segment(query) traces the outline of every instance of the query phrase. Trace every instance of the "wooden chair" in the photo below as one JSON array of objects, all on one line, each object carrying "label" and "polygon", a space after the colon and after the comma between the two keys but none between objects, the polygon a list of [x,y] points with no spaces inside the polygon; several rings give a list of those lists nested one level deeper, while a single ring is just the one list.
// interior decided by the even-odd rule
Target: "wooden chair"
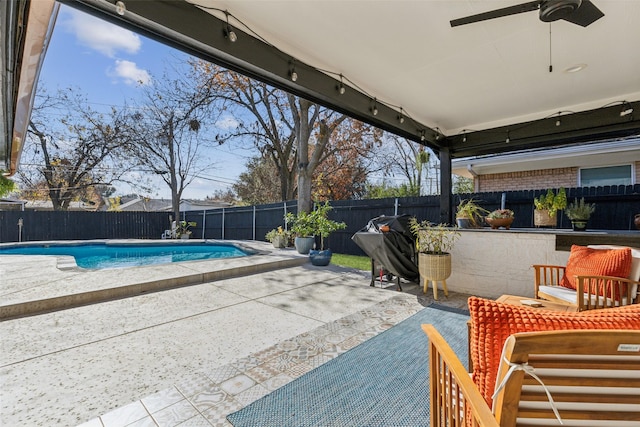
[{"label": "wooden chair", "polygon": [[[533,265],[534,271],[534,294],[536,298],[564,304],[575,305],[579,311],[608,308],[632,304],[640,302],[640,293],[635,291],[640,283],[629,279],[609,276],[576,276],[576,290],[565,288],[559,285],[560,281],[565,273],[565,267],[553,265]],[[598,293],[597,289],[605,289],[604,293]],[[621,295],[616,299],[614,295]]]},{"label": "wooden chair", "polygon": [[[595,309],[612,308],[618,306],[640,303],[640,266],[640,249],[631,247],[632,259],[632,270],[629,278],[624,278],[605,276],[576,276],[576,290],[571,289],[560,286],[560,282],[566,272],[565,267],[556,265],[533,265],[534,271],[534,292],[535,298],[544,299],[550,301],[574,306],[580,311]],[[591,245],[591,249],[619,249],[621,246],[601,245]],[[598,292],[601,288],[605,292]]]},{"label": "wooden chair", "polygon": [[616,427],[640,425],[640,332],[623,330],[592,330],[519,333],[508,338],[504,346],[492,411],[447,343],[432,325],[423,325],[423,329],[430,339],[431,427],[460,426],[559,426],[558,416],[564,426],[612,426]]}]

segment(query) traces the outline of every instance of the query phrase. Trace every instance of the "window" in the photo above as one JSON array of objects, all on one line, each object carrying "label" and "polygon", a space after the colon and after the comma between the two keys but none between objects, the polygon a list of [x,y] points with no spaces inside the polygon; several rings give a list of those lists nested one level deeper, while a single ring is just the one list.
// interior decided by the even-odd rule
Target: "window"
[{"label": "window", "polygon": [[632,183],[632,169],[631,165],[623,165],[621,166],[615,166],[595,168],[584,168],[580,170],[580,180],[579,185],[583,187],[600,186],[631,185]]}]

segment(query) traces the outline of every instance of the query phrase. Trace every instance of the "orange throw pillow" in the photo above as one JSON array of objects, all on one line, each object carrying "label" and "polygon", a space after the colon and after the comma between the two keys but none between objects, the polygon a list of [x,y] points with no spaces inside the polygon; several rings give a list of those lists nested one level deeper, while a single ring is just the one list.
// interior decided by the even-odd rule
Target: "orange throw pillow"
[{"label": "orange throw pillow", "polygon": [[468,301],[471,320],[471,327],[470,348],[473,372],[472,378],[489,406],[491,406],[500,359],[505,341],[512,334],[522,332],[587,329],[627,329],[640,330],[640,304],[602,310],[591,310],[578,313],[564,312],[557,312],[536,308],[516,306],[476,297],[470,297]]},{"label": "orange throw pillow", "polygon": [[[567,288],[576,289],[576,285],[575,276],[610,276],[624,278],[628,278],[631,270],[632,256],[630,248],[614,249],[594,249],[583,246],[572,245],[570,255],[566,267],[564,276],[561,280],[560,285]],[[602,296],[604,291],[600,288],[599,292]],[[620,295],[616,295],[615,298],[619,299]]]}]

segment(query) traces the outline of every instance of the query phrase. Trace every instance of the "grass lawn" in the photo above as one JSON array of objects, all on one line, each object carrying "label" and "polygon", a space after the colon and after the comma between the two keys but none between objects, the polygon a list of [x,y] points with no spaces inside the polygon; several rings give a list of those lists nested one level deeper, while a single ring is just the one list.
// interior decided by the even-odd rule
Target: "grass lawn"
[{"label": "grass lawn", "polygon": [[370,271],[371,267],[371,263],[370,258],[364,256],[360,256],[341,254],[333,253],[331,260],[331,264],[340,266],[353,268],[366,271]]}]

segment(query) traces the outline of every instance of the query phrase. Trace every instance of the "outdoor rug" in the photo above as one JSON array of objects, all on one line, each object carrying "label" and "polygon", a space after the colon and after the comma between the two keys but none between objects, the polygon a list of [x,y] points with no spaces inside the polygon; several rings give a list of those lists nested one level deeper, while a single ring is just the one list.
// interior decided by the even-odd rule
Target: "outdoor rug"
[{"label": "outdoor rug", "polygon": [[468,359],[467,328],[468,312],[432,304],[405,320],[236,412],[227,416],[227,420],[237,427],[275,427],[382,426],[410,427],[429,426],[429,385],[428,340],[420,325],[430,323],[443,335],[466,367]]}]

